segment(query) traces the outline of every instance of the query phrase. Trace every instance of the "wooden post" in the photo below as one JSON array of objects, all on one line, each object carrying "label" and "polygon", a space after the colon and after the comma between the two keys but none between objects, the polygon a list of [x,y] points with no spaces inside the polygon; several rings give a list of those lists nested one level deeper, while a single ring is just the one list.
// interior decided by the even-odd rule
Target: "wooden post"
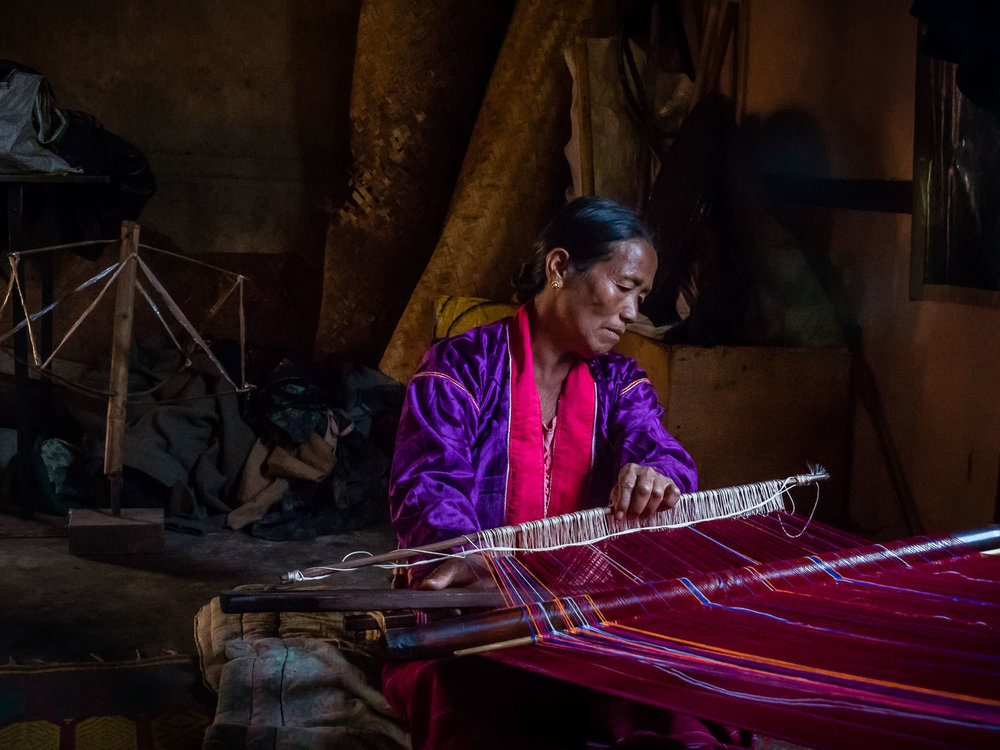
[{"label": "wooden post", "polygon": [[121,444],[125,429],[131,339],[133,330],[134,292],[137,265],[136,258],[139,242],[140,227],[136,222],[124,221],[121,228],[120,261],[122,265],[117,282],[112,353],[106,431],[104,471],[111,481],[111,507],[113,515],[117,517],[121,516],[120,493],[122,466]]},{"label": "wooden post", "polygon": [[595,179],[593,153],[593,136],[591,114],[591,94],[589,56],[586,39],[577,39],[573,49],[577,74],[578,96],[575,102],[579,127],[579,149],[581,180],[581,193],[586,196],[595,195]]},{"label": "wooden post", "polygon": [[705,81],[709,67],[710,55],[716,28],[718,22],[719,8],[721,0],[708,0],[707,7],[707,14],[702,38],[699,47],[698,59],[696,63],[694,85],[689,111],[693,110],[705,91]]},{"label": "wooden post", "polygon": [[[656,142],[657,136],[655,124],[656,115],[655,91],[657,71],[657,52],[659,44],[659,28],[660,24],[659,7],[656,3],[651,3],[650,11],[649,34],[644,69],[641,73],[642,79],[636,82],[636,93],[643,98],[643,103],[648,112],[649,123],[641,126],[640,136],[641,140],[637,166],[639,190],[636,200],[636,209],[644,210],[649,199],[653,178],[652,158],[654,154],[662,155],[661,144]],[[624,44],[629,43],[626,37]],[[642,132],[648,129],[648,134]]]},{"label": "wooden post", "polygon": [[122,442],[125,432],[130,352],[133,329],[134,293],[136,282],[140,226],[134,222],[124,221],[121,228],[120,261],[117,281],[106,432],[104,472],[110,480],[111,511],[92,509],[71,509],[69,520],[69,552],[78,555],[126,554],[160,552],[164,546],[164,509],[136,508],[121,510],[122,469]]}]

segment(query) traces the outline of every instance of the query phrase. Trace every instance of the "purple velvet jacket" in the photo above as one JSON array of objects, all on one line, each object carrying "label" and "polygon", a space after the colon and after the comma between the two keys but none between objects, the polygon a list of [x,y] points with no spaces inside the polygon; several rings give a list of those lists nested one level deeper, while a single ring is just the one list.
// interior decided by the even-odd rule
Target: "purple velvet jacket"
[{"label": "purple velvet jacket", "polygon": [[[508,432],[511,397],[511,365],[506,318],[439,342],[429,349],[407,388],[391,472],[389,494],[392,521],[402,547],[417,546],[505,524],[508,462]],[[674,480],[684,493],[696,490],[696,469],[690,456],[661,424],[662,409],[648,378],[631,358],[609,352],[588,362],[597,390],[596,417],[592,446],[592,467],[589,497],[581,498],[580,509],[607,505],[621,467],[628,463],[647,465]]]}]

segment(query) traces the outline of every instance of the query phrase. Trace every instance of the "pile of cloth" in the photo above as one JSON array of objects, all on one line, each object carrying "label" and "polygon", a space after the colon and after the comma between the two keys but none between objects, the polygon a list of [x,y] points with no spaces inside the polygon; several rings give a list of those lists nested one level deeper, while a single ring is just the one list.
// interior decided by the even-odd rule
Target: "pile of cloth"
[{"label": "pile of cloth", "polygon": [[[127,423],[122,445],[124,470],[123,507],[164,507],[168,529],[207,534],[228,526],[270,540],[304,539],[356,530],[386,520],[387,489],[395,427],[402,399],[402,385],[374,370],[347,364],[332,372],[308,372],[285,360],[277,365],[262,388],[248,396],[239,394],[206,355],[195,352],[187,359],[163,337],[136,341],[131,350]],[[40,442],[36,464],[53,491],[46,504],[59,513],[80,505],[100,505],[108,484],[103,475],[105,408],[99,399],[71,405],[72,420],[80,437],[50,437]],[[94,372],[85,384],[96,388],[107,387],[107,372]],[[227,368],[231,363],[224,346],[212,349]]]},{"label": "pile of cloth", "polygon": [[334,613],[285,613],[223,614],[217,597],[202,608],[195,618],[195,638],[204,682],[219,695],[215,716],[205,735],[203,750],[219,750],[243,747],[264,750],[299,748],[350,750],[404,750],[410,747],[408,735],[377,688],[377,671],[380,661],[374,641],[356,640],[344,631],[342,615]]},{"label": "pile of cloth", "polygon": [[355,530],[387,519],[387,489],[394,428],[402,398],[401,385],[372,369],[346,366],[334,379],[319,379],[285,361],[277,367],[258,398],[258,413],[254,419],[258,436],[243,467],[239,488],[239,505],[227,515],[227,526],[270,540],[300,539]]},{"label": "pile of cloth", "polygon": [[[130,352],[127,421],[122,443],[124,485],[122,499],[124,507],[165,507],[168,527],[201,534],[220,529],[230,504],[240,472],[255,440],[254,431],[242,417],[238,394],[207,356],[193,352],[187,365],[183,356],[164,336],[135,341]],[[102,400],[71,404],[70,410],[82,436],[77,469],[68,473],[79,484],[74,488],[61,483],[64,494],[77,504],[88,500],[99,503],[105,481],[102,474],[106,412]],[[84,384],[96,388],[107,388],[108,373],[95,371]],[[48,461],[49,480],[55,485],[56,462]]]}]

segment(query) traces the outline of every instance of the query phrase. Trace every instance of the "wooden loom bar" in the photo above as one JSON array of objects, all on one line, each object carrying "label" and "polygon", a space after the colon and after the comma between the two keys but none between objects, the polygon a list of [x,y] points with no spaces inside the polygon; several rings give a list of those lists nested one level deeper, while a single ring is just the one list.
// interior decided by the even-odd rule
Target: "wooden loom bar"
[{"label": "wooden loom bar", "polygon": [[[331,573],[382,564],[396,564],[424,554],[446,552],[476,544],[486,538],[487,532],[478,532],[449,539],[412,549],[400,549],[377,555],[344,561],[335,565],[286,573],[281,578],[283,583],[322,577]],[[785,489],[809,485],[829,479],[830,475],[825,469],[818,467],[809,474],[798,475],[785,479],[727,488],[681,494],[677,504],[695,505],[722,492],[781,486]],[[612,507],[600,507],[570,513],[545,519],[540,522],[533,522],[491,530],[495,532],[513,532],[539,523],[564,524],[577,520],[591,518],[608,518],[612,513]],[[658,512],[642,525],[654,525],[668,522],[673,508]]]},{"label": "wooden loom bar", "polygon": [[382,590],[376,589],[319,589],[315,590],[239,590],[224,592],[219,596],[222,611],[228,613],[264,612],[384,611],[411,609],[483,608],[496,608],[505,604],[502,594],[496,589],[477,591],[452,589],[442,591],[399,589]]}]

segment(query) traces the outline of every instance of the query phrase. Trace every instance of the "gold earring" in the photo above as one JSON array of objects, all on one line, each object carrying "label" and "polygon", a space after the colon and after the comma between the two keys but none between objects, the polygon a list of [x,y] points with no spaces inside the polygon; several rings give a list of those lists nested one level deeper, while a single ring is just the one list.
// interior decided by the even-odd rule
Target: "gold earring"
[{"label": "gold earring", "polygon": [[558,280],[553,280],[550,285],[554,289],[558,289],[562,287],[562,282]]}]

